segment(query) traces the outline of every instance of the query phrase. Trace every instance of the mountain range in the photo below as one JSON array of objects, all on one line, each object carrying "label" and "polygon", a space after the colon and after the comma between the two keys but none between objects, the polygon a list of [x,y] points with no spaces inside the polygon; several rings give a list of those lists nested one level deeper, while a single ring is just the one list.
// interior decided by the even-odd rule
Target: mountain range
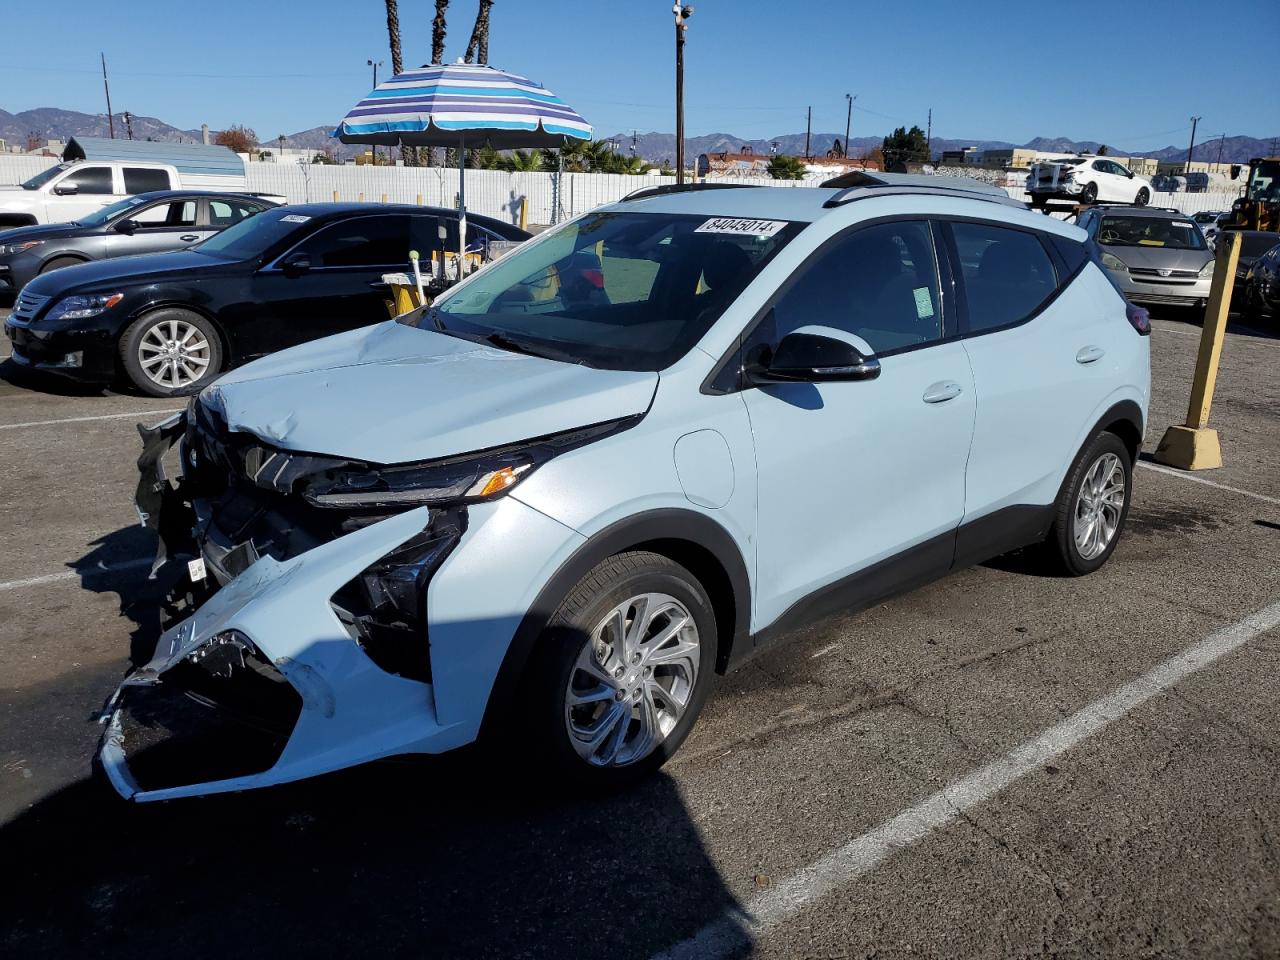
[{"label": "mountain range", "polygon": [[[107,116],[47,107],[12,113],[0,109],[0,139],[25,147],[29,137],[65,139],[74,136],[109,136],[110,128]],[[686,156],[691,159],[702,153],[739,151],[746,144],[753,152],[768,155],[775,147],[782,154],[803,155],[805,148],[805,133],[791,133],[767,139],[742,138],[725,132],[686,138]],[[1196,145],[1194,159],[1241,163],[1253,157],[1277,154],[1277,138],[1233,136]],[[980,149],[1005,149],[1017,146],[1050,152],[1096,152],[1100,142],[1038,137],[1022,145],[1000,140],[966,140],[934,138],[931,145],[935,157],[944,151],[972,146]],[[332,150],[339,159],[347,159],[364,148],[340,143],[329,135],[334,126],[322,125],[284,135],[286,148]],[[202,131],[177,128],[157,118],[133,115],[129,122],[134,139],[198,142]],[[634,153],[653,163],[675,160],[675,134],[656,132],[634,134]],[[1130,151],[1121,144],[1107,144],[1110,154],[1149,157],[1159,160],[1180,160],[1186,157],[1186,146],[1171,145],[1158,150]],[[843,134],[822,132],[810,136],[810,152],[821,157]],[[857,157],[882,145],[882,136],[851,136],[850,153]],[[633,134],[619,133],[608,139],[616,141],[620,152],[629,152],[633,146]],[[122,114],[115,115],[115,133],[119,138],[129,135]],[[262,144],[269,149],[279,141],[268,134]]]}]

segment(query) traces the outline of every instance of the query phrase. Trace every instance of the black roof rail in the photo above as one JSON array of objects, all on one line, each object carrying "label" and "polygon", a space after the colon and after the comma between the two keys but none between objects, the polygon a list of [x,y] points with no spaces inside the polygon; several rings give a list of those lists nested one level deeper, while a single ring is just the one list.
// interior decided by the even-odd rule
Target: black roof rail
[{"label": "black roof rail", "polygon": [[952,196],[1001,204],[1026,209],[1027,203],[1012,198],[1001,188],[971,178],[853,171],[823,182],[820,186],[828,188],[842,188],[840,192],[823,203],[824,208],[834,208],[851,202],[876,196],[897,195],[917,195]]},{"label": "black roof rail", "polygon": [[738,184],[711,182],[668,184],[640,188],[624,196],[619,202],[625,202],[657,196],[701,190],[749,188],[763,186],[756,184]]}]

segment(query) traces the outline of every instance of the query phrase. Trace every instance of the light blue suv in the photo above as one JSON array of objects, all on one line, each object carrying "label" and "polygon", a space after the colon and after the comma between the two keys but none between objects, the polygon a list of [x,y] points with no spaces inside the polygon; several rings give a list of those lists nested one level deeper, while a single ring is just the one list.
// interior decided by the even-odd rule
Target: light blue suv
[{"label": "light blue suv", "polygon": [[[439,754],[501,729],[494,741],[570,777],[608,785],[656,769],[688,736],[714,679],[807,620],[863,605],[1011,549],[1037,544],[1066,574],[1087,574],[1106,562],[1124,526],[1149,399],[1149,325],[1144,311],[1125,305],[1079,229],[1027,211],[1000,192],[969,181],[856,174],[845,188],[648,189],[547,232],[473,276],[423,311],[278,353],[228,374],[193,400],[187,412],[144,432],[138,509],[162,539],[157,572],[173,579],[176,615],[151,662],[130,675],[112,700],[99,759],[119,793],[143,801],[277,784],[397,754]],[[181,475],[166,480],[166,451],[177,445]]]}]

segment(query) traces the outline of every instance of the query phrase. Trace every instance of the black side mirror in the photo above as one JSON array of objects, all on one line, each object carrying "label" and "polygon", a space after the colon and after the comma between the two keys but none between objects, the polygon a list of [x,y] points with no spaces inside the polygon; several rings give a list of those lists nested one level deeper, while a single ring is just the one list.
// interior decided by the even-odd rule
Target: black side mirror
[{"label": "black side mirror", "polygon": [[54,186],[54,193],[57,195],[68,196],[78,194],[78,185],[73,182],[64,182]]},{"label": "black side mirror", "polygon": [[294,278],[301,276],[310,271],[312,265],[310,255],[303,253],[299,253],[291,256],[282,262],[281,266],[282,270],[287,277]]},{"label": "black side mirror", "polygon": [[767,349],[748,359],[745,370],[747,381],[754,384],[788,382],[830,382],[870,380],[880,376],[881,364],[874,356],[864,356],[852,345],[842,340],[815,334],[795,332],[785,336],[770,355]]},{"label": "black side mirror", "polygon": [[139,225],[137,221],[127,218],[115,224],[115,230],[122,234],[131,236],[139,229]]}]

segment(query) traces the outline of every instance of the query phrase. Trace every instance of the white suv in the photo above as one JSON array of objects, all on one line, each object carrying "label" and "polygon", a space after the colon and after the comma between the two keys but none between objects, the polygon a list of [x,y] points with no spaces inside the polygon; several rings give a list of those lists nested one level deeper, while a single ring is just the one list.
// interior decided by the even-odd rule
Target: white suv
[{"label": "white suv", "polygon": [[1116,161],[1105,157],[1073,157],[1033,165],[1026,182],[1034,206],[1043,207],[1050,199],[1063,199],[1085,204],[1100,202],[1114,202],[1143,206],[1150,202],[1153,190],[1151,182],[1145,178],[1138,176]]},{"label": "white suv", "polygon": [[[978,182],[858,174],[849,189],[653,188],[550,230],[472,276],[422,311],[277,353],[224,375],[170,421],[146,431],[138,509],[163,538],[160,558],[183,581],[172,601],[184,611],[160,639],[154,660],[125,680],[113,703],[100,758],[118,791],[144,801],[286,782],[395,754],[444,752],[498,729],[497,741],[567,777],[606,786],[656,769],[687,737],[714,679],[805,622],[839,609],[856,608],[1003,552],[1035,544],[1067,575],[1090,574],[1110,557],[1125,522],[1149,401],[1149,324],[1117,293],[1080,229],[1029,211]],[[228,751],[154,750],[168,716],[207,747],[219,713],[256,717],[261,735],[234,724]],[[180,443],[182,474],[175,487],[163,477],[164,451]],[[184,757],[178,771],[159,763],[166,754]]]}]

